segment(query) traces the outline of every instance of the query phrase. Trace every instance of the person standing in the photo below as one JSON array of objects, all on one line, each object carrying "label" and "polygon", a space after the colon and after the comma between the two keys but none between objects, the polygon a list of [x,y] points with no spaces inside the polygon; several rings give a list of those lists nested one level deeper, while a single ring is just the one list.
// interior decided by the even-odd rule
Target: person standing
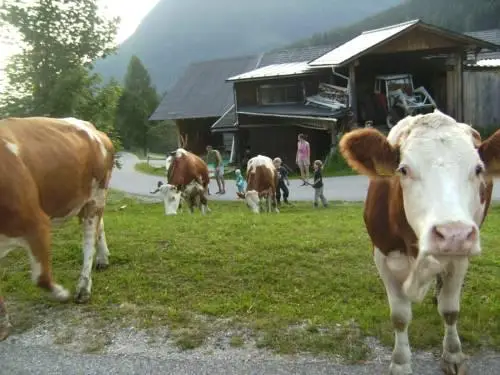
[{"label": "person standing", "polygon": [[296,156],[296,163],[300,170],[301,177],[304,182],[303,182],[302,186],[306,185],[309,178],[310,156],[310,144],[305,140],[305,136],[302,133],[298,135],[297,151]]},{"label": "person standing", "polygon": [[211,145],[207,145],[206,149],[207,151],[207,163],[214,163],[215,165],[214,178],[215,176],[219,191],[215,194],[225,194],[224,168],[223,160],[221,155],[219,151],[215,149],[213,149]]},{"label": "person standing", "polygon": [[289,204],[288,198],[289,194],[289,190],[288,187],[290,184],[288,177],[288,173],[286,169],[282,166],[282,162],[281,158],[277,157],[273,159],[273,163],[277,171],[278,175],[278,185],[276,189],[276,197],[278,205],[282,204],[281,203],[281,191],[283,191],[283,199],[285,204]]},{"label": "person standing", "polygon": [[321,202],[325,208],[328,207],[328,202],[323,193],[323,189],[322,172],[321,174],[323,164],[322,164],[321,160],[315,160],[313,165],[314,173],[314,181],[311,186],[313,187],[315,192],[314,197],[314,207],[318,207],[318,201],[321,200]]}]

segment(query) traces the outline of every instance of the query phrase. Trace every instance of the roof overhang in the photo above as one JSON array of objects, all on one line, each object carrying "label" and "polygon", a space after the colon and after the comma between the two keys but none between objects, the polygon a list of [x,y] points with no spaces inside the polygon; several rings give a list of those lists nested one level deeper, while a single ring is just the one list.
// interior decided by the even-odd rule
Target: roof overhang
[{"label": "roof overhang", "polygon": [[313,74],[317,69],[308,65],[308,61],[302,61],[302,62],[275,64],[265,66],[234,76],[227,78],[226,81],[231,82],[252,81],[291,77],[303,75]]}]

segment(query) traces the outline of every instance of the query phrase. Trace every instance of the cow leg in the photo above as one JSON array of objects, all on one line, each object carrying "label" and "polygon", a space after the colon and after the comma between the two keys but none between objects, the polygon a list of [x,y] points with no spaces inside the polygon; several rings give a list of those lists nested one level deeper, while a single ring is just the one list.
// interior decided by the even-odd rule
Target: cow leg
[{"label": "cow leg", "polygon": [[203,193],[201,193],[199,197],[200,207],[202,215],[204,215],[208,212],[210,212],[210,210],[208,207],[208,203],[207,199]]},{"label": "cow leg", "polygon": [[67,301],[71,294],[62,286],[54,282],[52,274],[51,264],[52,260],[51,253],[51,226],[49,218],[43,213],[40,213],[37,218],[35,226],[29,231],[26,237],[26,242],[31,265],[32,281],[39,287],[49,291],[54,299],[61,302]]},{"label": "cow leg", "polygon": [[395,344],[393,350],[389,371],[389,375],[404,375],[412,373],[411,366],[411,352],[408,335],[408,327],[412,318],[412,313],[411,302],[404,294],[402,288],[402,282],[398,280],[389,268],[387,264],[387,257],[381,253],[379,249],[375,249],[374,258],[377,269],[385,287],[390,309],[391,319],[394,331],[395,339]]},{"label": "cow leg", "polygon": [[3,297],[1,295],[0,298],[0,341],[4,340],[8,337],[11,325],[10,326],[9,318]]},{"label": "cow leg", "polygon": [[101,217],[98,228],[97,241],[97,247],[96,266],[96,270],[101,270],[106,269],[109,265],[109,250],[107,244],[105,232],[104,227],[104,222],[103,217]]},{"label": "cow leg", "polygon": [[469,262],[467,258],[455,260],[449,264],[447,270],[441,275],[442,283],[437,299],[438,305],[438,311],[444,321],[445,329],[443,344],[443,350],[441,362],[442,368],[444,373],[453,375],[458,374],[465,374],[465,362],[468,357],[463,353],[461,344],[457,329],[457,324],[460,307],[460,299],[462,286],[468,267]]}]

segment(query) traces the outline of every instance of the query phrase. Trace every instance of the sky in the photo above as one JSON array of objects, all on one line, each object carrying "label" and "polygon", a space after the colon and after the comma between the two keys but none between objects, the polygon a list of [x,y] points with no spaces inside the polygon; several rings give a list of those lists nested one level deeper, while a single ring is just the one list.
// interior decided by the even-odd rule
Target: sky
[{"label": "sky", "polygon": [[[113,17],[118,15],[121,19],[116,39],[116,43],[121,43],[133,33],[141,21],[153,7],[157,4],[159,0],[97,0],[103,8],[107,15]],[[2,39],[6,37],[4,31],[0,29],[0,81],[3,79],[1,70],[5,65],[7,57],[16,51],[15,46],[10,46]]]}]

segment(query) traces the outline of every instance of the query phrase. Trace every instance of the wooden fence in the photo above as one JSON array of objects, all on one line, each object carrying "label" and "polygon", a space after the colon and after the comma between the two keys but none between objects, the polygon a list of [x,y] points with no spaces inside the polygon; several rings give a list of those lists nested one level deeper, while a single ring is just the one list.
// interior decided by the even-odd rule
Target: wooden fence
[{"label": "wooden fence", "polygon": [[484,128],[493,126],[500,127],[500,68],[493,70],[468,70],[464,71],[463,82],[463,94],[464,122],[476,127]]}]

